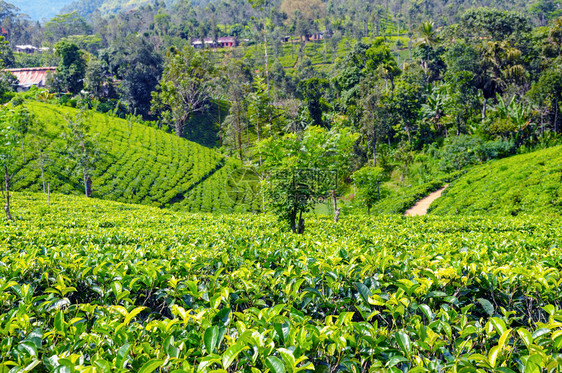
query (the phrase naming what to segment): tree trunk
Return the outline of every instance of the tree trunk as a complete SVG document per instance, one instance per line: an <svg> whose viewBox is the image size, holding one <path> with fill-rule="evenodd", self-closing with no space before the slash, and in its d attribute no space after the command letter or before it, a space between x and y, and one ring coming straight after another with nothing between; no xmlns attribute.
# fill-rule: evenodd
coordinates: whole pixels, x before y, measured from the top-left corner
<svg viewBox="0 0 562 373"><path fill-rule="evenodd" d="M88 186L87 175L85 171L83 173L83 178L85 191L85 195L87 198L89 193L88 189Z"/></svg>
<svg viewBox="0 0 562 373"><path fill-rule="evenodd" d="M297 215L296 211L293 210L289 216L290 224L292 232L295 234L297 233L296 217Z"/></svg>
<svg viewBox="0 0 562 373"><path fill-rule="evenodd" d="M91 197L92 195L92 181L90 176L86 171L84 168L83 173L84 177L84 181L85 193L86 197Z"/></svg>
<svg viewBox="0 0 562 373"><path fill-rule="evenodd" d="M338 208L337 203L336 191L334 190L331 191L333 201L334 215L334 221L336 224L339 220L339 217L341 210L342 209Z"/></svg>
<svg viewBox="0 0 562 373"><path fill-rule="evenodd" d="M10 194L9 187L10 179L7 166L5 166L4 169L5 193L6 197L4 210L5 210L6 215L9 220L14 221L10 211Z"/></svg>
<svg viewBox="0 0 562 373"><path fill-rule="evenodd" d="M373 155L373 163L374 167L377 167L377 161L376 146L377 142L376 135L376 129L377 128L373 127L373 137L372 141Z"/></svg>
<svg viewBox="0 0 562 373"><path fill-rule="evenodd" d="M267 43L267 34L265 16L264 18L264 44L265 60L266 78L268 94L269 94L270 88L269 71L268 62Z"/></svg>
<svg viewBox="0 0 562 373"><path fill-rule="evenodd" d="M558 98L555 103L555 108L554 125L554 129L555 133L558 133L558 117L559 107L559 103Z"/></svg>
<svg viewBox="0 0 562 373"><path fill-rule="evenodd" d="M46 191L45 180L44 173L44 169L45 168L41 167L41 174L43 190L44 194Z"/></svg>
<svg viewBox="0 0 562 373"><path fill-rule="evenodd" d="M221 109L220 100L217 100L218 112L219 119L218 117L219 125L219 144L221 148L223 144L222 121L221 123Z"/></svg>
<svg viewBox="0 0 562 373"><path fill-rule="evenodd" d="M305 229L305 222L303 218L302 217L302 210L301 210L299 215L299 219L297 233L299 234L303 234Z"/></svg>
<svg viewBox="0 0 562 373"><path fill-rule="evenodd" d="M240 106L237 106L236 114L237 126L237 135L239 155L241 161L243 161L242 146L242 129L240 113Z"/></svg>

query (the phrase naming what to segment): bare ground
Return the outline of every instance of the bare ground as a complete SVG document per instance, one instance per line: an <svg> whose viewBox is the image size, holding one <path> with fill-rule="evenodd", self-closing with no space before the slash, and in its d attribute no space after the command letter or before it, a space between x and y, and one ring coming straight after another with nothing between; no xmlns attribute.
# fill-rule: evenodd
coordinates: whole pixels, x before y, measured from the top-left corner
<svg viewBox="0 0 562 373"><path fill-rule="evenodd" d="M430 206L436 199L440 198L443 192L448 186L448 184L436 191L430 194L419 201L412 207L404 213L404 216L415 216L426 215L428 210Z"/></svg>

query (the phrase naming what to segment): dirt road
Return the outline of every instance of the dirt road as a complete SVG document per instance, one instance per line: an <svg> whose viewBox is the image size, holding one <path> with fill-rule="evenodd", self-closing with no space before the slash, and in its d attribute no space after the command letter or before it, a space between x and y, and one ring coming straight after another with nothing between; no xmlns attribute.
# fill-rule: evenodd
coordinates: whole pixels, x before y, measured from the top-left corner
<svg viewBox="0 0 562 373"><path fill-rule="evenodd" d="M430 194L416 203L416 204L404 213L405 216L415 216L426 215L429 208L432 203L441 196L443 192L448 186L448 184L440 189Z"/></svg>

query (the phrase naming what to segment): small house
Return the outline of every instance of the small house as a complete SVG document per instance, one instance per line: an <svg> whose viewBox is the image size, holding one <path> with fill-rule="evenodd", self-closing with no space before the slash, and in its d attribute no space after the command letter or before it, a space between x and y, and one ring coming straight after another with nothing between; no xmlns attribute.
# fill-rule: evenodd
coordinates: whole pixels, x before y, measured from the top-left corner
<svg viewBox="0 0 562 373"><path fill-rule="evenodd" d="M214 48L217 46L217 42L210 38L206 38L204 39L194 39L191 44L195 48L204 48L202 47L209 48Z"/></svg>
<svg viewBox="0 0 562 373"><path fill-rule="evenodd" d="M217 41L219 47L235 47L238 45L236 37L228 36L230 37L219 37Z"/></svg>
<svg viewBox="0 0 562 373"><path fill-rule="evenodd" d="M15 52L23 53L28 54L34 54L39 49L31 45L16 45L15 48Z"/></svg>
<svg viewBox="0 0 562 373"><path fill-rule="evenodd" d="M56 71L56 67L38 67L34 68L28 68L6 69L4 70L15 76L18 80L18 86L17 90L21 92L29 90L32 86L45 87L49 73L54 74Z"/></svg>

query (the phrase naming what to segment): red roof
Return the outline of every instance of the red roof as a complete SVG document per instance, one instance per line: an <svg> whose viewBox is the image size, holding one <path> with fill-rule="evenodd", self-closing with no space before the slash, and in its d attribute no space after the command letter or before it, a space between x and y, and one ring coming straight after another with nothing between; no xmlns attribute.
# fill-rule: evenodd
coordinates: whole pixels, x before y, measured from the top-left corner
<svg viewBox="0 0 562 373"><path fill-rule="evenodd" d="M54 73L56 71L56 67L38 67L34 68L30 68L8 69L4 70L9 72L17 78L19 82L18 86L26 88L33 86L44 86L46 82L46 78L48 73L50 72Z"/></svg>

